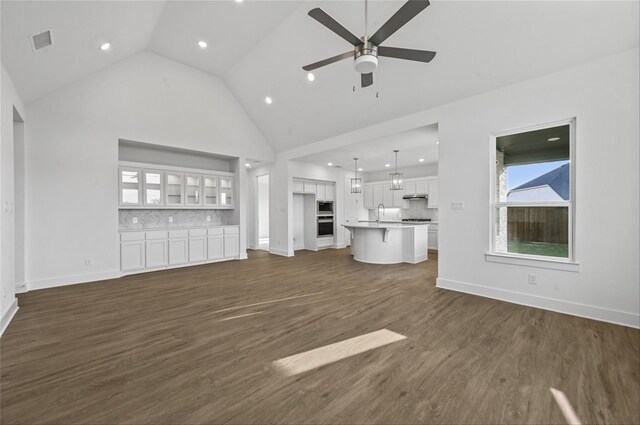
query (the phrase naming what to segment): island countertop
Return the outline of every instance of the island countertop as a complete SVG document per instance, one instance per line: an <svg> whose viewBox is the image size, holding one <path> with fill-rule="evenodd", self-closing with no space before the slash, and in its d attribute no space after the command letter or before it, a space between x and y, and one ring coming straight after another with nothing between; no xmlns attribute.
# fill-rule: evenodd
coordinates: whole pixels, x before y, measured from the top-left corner
<svg viewBox="0 0 640 425"><path fill-rule="evenodd" d="M396 228L401 229L415 227L420 227L427 226L431 223L427 222L413 222L409 223L397 222L385 222L381 221L380 223L374 222L367 222L347 223L342 225L347 228L349 227L356 228L369 228L392 229Z"/></svg>

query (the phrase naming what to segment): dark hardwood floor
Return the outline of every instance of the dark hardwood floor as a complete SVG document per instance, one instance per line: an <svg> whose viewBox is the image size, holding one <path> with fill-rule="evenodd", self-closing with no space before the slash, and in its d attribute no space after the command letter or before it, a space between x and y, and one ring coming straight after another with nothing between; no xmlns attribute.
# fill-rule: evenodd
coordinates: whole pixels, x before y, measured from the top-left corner
<svg viewBox="0 0 640 425"><path fill-rule="evenodd" d="M346 249L299 253L291 259L253 251L246 260L149 273L108 281L30 292L19 297L20 310L1 339L0 421L4 424L21 423L91 424L310 423L404 423L542 424L566 423L548 388L563 390L583 423L640 423L640 331L618 326L435 288L436 256L418 265L368 265L354 262ZM289 378L273 367L272 361L384 328L408 338Z"/></svg>

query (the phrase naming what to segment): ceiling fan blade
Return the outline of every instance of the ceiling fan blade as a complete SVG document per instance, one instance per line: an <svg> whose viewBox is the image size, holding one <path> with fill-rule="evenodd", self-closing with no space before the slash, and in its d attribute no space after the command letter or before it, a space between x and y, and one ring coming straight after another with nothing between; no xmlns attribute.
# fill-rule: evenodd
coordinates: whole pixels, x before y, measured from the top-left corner
<svg viewBox="0 0 640 425"><path fill-rule="evenodd" d="M368 39L374 44L378 46L385 40L417 15L430 4L428 0L409 0L372 36Z"/></svg>
<svg viewBox="0 0 640 425"><path fill-rule="evenodd" d="M303 70L307 71L311 71L318 68L325 66L338 61L349 58L353 58L354 54L353 50L318 62L309 65L303 66Z"/></svg>
<svg viewBox="0 0 640 425"><path fill-rule="evenodd" d="M341 37L347 41L355 46L358 46L364 43L360 39L344 27L333 18L321 9L319 8L314 8L308 12L309 17L310 16Z"/></svg>
<svg viewBox="0 0 640 425"><path fill-rule="evenodd" d="M373 83L373 73L370 73L366 74L361 74L361 85L363 88L366 87L371 86Z"/></svg>
<svg viewBox="0 0 640 425"><path fill-rule="evenodd" d="M429 63L435 56L437 52L420 50L401 48L378 46L378 56L389 57L393 58L424 62Z"/></svg>

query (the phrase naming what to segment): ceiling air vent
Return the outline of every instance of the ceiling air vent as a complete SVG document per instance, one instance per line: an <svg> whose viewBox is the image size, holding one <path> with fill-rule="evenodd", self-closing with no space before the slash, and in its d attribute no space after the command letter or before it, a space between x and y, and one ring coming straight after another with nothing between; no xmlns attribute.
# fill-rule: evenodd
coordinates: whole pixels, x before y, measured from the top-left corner
<svg viewBox="0 0 640 425"><path fill-rule="evenodd" d="M46 31L32 36L33 49L36 51L49 46L52 45L51 31Z"/></svg>

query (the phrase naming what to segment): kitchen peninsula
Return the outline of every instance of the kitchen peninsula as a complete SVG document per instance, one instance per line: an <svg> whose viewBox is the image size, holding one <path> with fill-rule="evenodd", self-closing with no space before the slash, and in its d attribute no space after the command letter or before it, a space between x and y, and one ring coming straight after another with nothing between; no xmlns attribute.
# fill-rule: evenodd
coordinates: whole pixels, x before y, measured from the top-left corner
<svg viewBox="0 0 640 425"><path fill-rule="evenodd" d="M406 263L415 264L428 259L427 247L428 229L428 223L413 223L409 224L396 222L359 222L342 225L350 231L352 252L355 261L377 264L389 264Z"/></svg>

